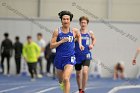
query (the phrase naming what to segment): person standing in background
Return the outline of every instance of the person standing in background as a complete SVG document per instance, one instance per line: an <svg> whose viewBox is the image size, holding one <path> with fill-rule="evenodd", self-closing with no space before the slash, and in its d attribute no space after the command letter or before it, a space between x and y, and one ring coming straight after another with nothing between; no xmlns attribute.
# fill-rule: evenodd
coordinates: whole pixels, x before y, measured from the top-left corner
<svg viewBox="0 0 140 93"><path fill-rule="evenodd" d="M55 71L54 60L56 53L56 49L55 48L53 49L50 48L50 44L49 42L46 46L45 50L44 54L45 52L45 59L47 60L46 71L48 77L51 77L52 75L50 72L51 63L52 65L53 63L53 77L55 80Z"/></svg>
<svg viewBox="0 0 140 93"><path fill-rule="evenodd" d="M116 80L120 78L123 79L125 78L124 71L125 70L124 66L124 62L123 61L119 61L119 63L118 61L116 65L115 63L114 70L114 80Z"/></svg>
<svg viewBox="0 0 140 93"><path fill-rule="evenodd" d="M21 66L21 58L23 45L19 40L20 39L17 35L15 38L15 42L13 46L13 48L15 52L15 56L16 70L16 75L19 75L20 74Z"/></svg>
<svg viewBox="0 0 140 93"><path fill-rule="evenodd" d="M12 46L12 42L9 38L8 39L9 35L8 33L4 33L4 36L5 38L2 42L0 50L1 58L1 65L3 75L5 71L4 70L4 61L5 57L7 60L7 75L11 74L10 73L10 59L12 55L13 45Z"/></svg>
<svg viewBox="0 0 140 93"><path fill-rule="evenodd" d="M45 40L43 40L43 37L41 33L38 33L37 36L37 41L38 39L37 43L38 45L41 49L41 53L39 59L38 57L38 62L40 66L40 72L43 76L43 66L42 59L43 61L45 47L46 45ZM38 76L40 76L39 74Z"/></svg>
<svg viewBox="0 0 140 93"><path fill-rule="evenodd" d="M31 76L31 81L35 81L35 77L37 77L37 72L36 67L38 59L40 56L40 48L36 43L32 41L32 37L31 36L27 36L27 44L26 42L23 48L23 56L24 58L27 63L29 72Z"/></svg>

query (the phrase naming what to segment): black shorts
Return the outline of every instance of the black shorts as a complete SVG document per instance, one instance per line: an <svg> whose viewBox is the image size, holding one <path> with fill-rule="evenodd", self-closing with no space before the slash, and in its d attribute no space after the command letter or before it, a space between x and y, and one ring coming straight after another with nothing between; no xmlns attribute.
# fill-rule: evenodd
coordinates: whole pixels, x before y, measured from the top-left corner
<svg viewBox="0 0 140 93"><path fill-rule="evenodd" d="M90 60L83 60L81 64L77 64L75 65L75 69L76 71L80 71L82 68L82 66L88 66L89 68L90 64Z"/></svg>

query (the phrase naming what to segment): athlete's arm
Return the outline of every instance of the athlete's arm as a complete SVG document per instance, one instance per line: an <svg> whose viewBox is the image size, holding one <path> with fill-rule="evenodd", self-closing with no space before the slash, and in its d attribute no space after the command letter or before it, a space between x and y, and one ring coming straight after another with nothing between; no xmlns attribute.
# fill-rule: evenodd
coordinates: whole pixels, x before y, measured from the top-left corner
<svg viewBox="0 0 140 93"><path fill-rule="evenodd" d="M70 39L66 38L65 38L57 42L58 33L58 29L55 29L53 33L52 38L50 44L50 48L52 49L57 47L63 43L68 41Z"/></svg>
<svg viewBox="0 0 140 93"><path fill-rule="evenodd" d="M138 48L133 60L132 63L134 66L136 63L136 59L140 52L140 48Z"/></svg>
<svg viewBox="0 0 140 93"><path fill-rule="evenodd" d="M90 35L92 40L92 42L89 46L89 49L93 49L94 44L95 46L96 39L92 31L90 31Z"/></svg>
<svg viewBox="0 0 140 93"><path fill-rule="evenodd" d="M84 46L83 46L81 41L82 39L81 40L81 35L78 30L79 29L73 28L75 38L76 38L79 44L79 48L82 50L84 50Z"/></svg>

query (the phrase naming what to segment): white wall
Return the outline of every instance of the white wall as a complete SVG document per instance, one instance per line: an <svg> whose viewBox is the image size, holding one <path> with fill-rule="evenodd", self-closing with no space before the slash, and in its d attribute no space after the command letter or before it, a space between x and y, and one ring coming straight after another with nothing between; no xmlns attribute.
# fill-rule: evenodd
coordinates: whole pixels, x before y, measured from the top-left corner
<svg viewBox="0 0 140 93"><path fill-rule="evenodd" d="M140 0L40 0L40 14L40 18L54 19L58 19L58 13L63 10L67 10L71 11L74 15L74 19L77 20L78 20L81 15L85 15L89 17L91 21L92 20L96 20L97 19L90 17L92 16L87 15L82 11L78 10L73 4L74 3L78 6L79 6L93 14L99 17L105 18L105 19L109 18L109 20L130 21L140 21L140 12L138 12L140 8ZM36 18L38 13L38 2L39 0L0 0L0 17L14 17L19 18L20 16L14 13L9 9L6 7L9 6L14 9L27 16L32 18ZM5 4L5 5L3 4L4 2Z"/></svg>
<svg viewBox="0 0 140 93"><path fill-rule="evenodd" d="M0 16L3 17L21 17L11 11L12 10L8 9L8 7L12 7L11 8L16 10L25 15L31 17L37 17L37 9L38 5L37 7L38 3L37 5L37 0L0 0Z"/></svg>
<svg viewBox="0 0 140 93"><path fill-rule="evenodd" d="M137 73L137 67L131 65L131 62L134 55L137 47L140 47L140 39L139 41L140 34L140 30L139 32L140 27L140 23L136 23L118 22L112 22L111 24L118 28L122 30L126 33L125 35L122 35L114 30L109 28L109 27L102 23L98 22L92 22L90 23L89 24L89 29L93 31L97 39L96 45L95 46L92 52L93 54L93 58L95 58L95 60L100 60L103 64L109 68L113 69L114 64L118 61L120 60L124 61L125 65L125 72L128 77L130 77L135 76L133 75ZM25 42L27 34L28 35L32 35L33 38L36 42L36 33L40 32L43 33L44 37L47 43L50 40L51 36L51 34L43 29L41 29L36 25L26 20L18 19L0 19L0 42L2 41L4 32L8 32L10 33L10 37L14 42L14 37L17 35L19 35L21 39L22 42ZM38 22L43 25L47 28L53 31L54 28L61 26L61 25L60 21L54 21L42 19L43 20L36 20L34 21ZM103 68L102 71L102 77L108 77L112 76L112 73L111 73L107 70ZM126 37L127 33L132 35L139 40L135 42ZM73 27L75 27L79 28L79 25L77 21L75 21L71 23L72 28ZM140 56L138 59L138 65L140 65ZM14 60L12 60L11 63L13 64ZM12 65L12 68L10 69L14 69Z"/></svg>
<svg viewBox="0 0 140 93"><path fill-rule="evenodd" d="M90 12L95 14L100 17L106 18L107 14L106 15L107 11L107 0L87 0L89 1L81 0L60 0L62 1L58 0L60 1L56 0L42 0L41 3L42 1L41 10L41 15L43 16L40 16L44 18L46 17L52 19L57 19L58 17L58 13L63 10L67 10L71 11L74 15L74 19L79 19L79 16L83 15L87 15L85 14L81 11L75 8L77 7L73 6L72 6L74 2L77 6L78 5L84 8L85 9L90 11ZM90 19L93 20L93 18Z"/></svg>
<svg viewBox="0 0 140 93"><path fill-rule="evenodd" d="M112 10L111 8L112 15L110 19L111 19L118 20L116 19L122 20L139 21L140 19L140 13L138 13L138 12L140 8L140 0L111 0L112 2Z"/></svg>

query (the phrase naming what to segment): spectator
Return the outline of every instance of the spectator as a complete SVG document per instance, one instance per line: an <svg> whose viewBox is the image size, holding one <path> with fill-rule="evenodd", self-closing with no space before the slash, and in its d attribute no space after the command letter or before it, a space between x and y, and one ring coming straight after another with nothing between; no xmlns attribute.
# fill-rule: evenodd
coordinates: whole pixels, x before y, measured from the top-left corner
<svg viewBox="0 0 140 93"><path fill-rule="evenodd" d="M14 48L15 52L15 56L16 70L16 74L19 75L20 74L21 64L21 57L23 45L19 40L19 37L17 35L15 38Z"/></svg>
<svg viewBox="0 0 140 93"><path fill-rule="evenodd" d="M41 48L41 52L40 56L38 60L38 62L40 66L40 72L43 76L43 67L42 60L44 56L44 52L46 44L44 39L43 41L43 37L41 33L38 33L37 36L38 42L37 43L40 48ZM39 74L39 76L40 76L40 75Z"/></svg>
<svg viewBox="0 0 140 93"><path fill-rule="evenodd" d="M51 75L50 70L51 64L53 64L53 78L55 78L55 73L54 60L56 52L56 49L55 48L53 49L50 48L50 43L48 43L45 49L45 57L47 61L46 72L47 72L47 76L50 76L48 77L52 76L52 73Z"/></svg>
<svg viewBox="0 0 140 93"><path fill-rule="evenodd" d="M4 37L6 38L2 41L0 52L1 50L0 55L1 53L1 65L3 75L5 71L4 70L4 60L6 57L7 61L7 75L11 74L10 73L10 58L12 55L12 51L13 47L12 42L8 37L9 37L9 34L8 33L4 33Z"/></svg>
<svg viewBox="0 0 140 93"><path fill-rule="evenodd" d="M36 67L38 59L40 55L40 49L38 45L34 42L33 43L32 38L33 37L29 36L27 38L27 43L24 45L23 50L23 56L25 60L27 63L29 72L31 76L31 81L35 81L35 75L37 78L37 72Z"/></svg>
<svg viewBox="0 0 140 93"><path fill-rule="evenodd" d="M119 78L124 79L124 63L120 61L120 62L117 63L114 68L114 80L118 79Z"/></svg>

